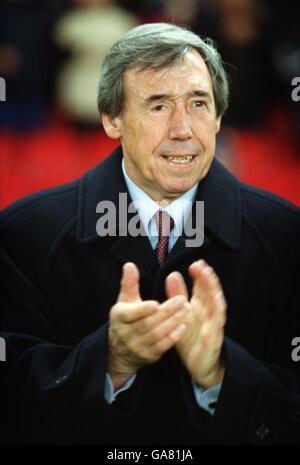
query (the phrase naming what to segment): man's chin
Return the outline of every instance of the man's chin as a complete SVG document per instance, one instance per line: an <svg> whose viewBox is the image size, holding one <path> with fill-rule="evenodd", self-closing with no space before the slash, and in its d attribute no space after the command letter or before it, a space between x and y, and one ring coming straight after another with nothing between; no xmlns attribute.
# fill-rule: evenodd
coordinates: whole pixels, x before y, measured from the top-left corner
<svg viewBox="0 0 300 465"><path fill-rule="evenodd" d="M169 200L169 201L173 201L175 200L193 187L197 182L196 180L194 183L190 183L182 184L180 186L177 184L169 184L168 186L164 186L164 189L162 193L163 198Z"/></svg>

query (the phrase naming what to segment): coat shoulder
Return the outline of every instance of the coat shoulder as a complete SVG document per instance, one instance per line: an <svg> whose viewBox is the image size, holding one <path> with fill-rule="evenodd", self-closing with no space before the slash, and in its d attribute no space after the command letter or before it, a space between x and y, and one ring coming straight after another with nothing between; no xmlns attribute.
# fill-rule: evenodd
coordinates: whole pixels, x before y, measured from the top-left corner
<svg viewBox="0 0 300 465"><path fill-rule="evenodd" d="M273 213L275 212L280 215L285 215L289 216L294 217L299 220L300 209L296 205L281 197L275 194L262 189L260 189L244 183L240 183L243 198L245 198L248 206L254 206L257 211L261 211Z"/></svg>
<svg viewBox="0 0 300 465"><path fill-rule="evenodd" d="M254 221L265 225L265 227L273 229L275 226L283 232L293 227L300 227L300 210L297 206L286 200L274 194L261 189L256 188L241 182L241 187L243 210L244 214L246 215Z"/></svg>
<svg viewBox="0 0 300 465"><path fill-rule="evenodd" d="M9 231L12 235L16 230L20 234L20 229L24 235L27 231L32 235L39 234L43 231L52 231L62 226L72 218L76 213L79 181L78 180L68 184L52 188L35 193L21 199L15 202L0 212L0 232Z"/></svg>
<svg viewBox="0 0 300 465"><path fill-rule="evenodd" d="M243 218L245 224L263 241L264 245L267 245L280 260L281 263L287 260L297 263L300 258L299 238L300 236L300 210L297 206L286 200L272 193L241 183L242 204Z"/></svg>
<svg viewBox="0 0 300 465"><path fill-rule="evenodd" d="M68 184L45 190L31 195L17 201L0 212L0 241L1 247L5 254L29 277L36 281L45 262L50 249L57 236L63 231L70 232L75 222L78 199L79 180Z"/></svg>

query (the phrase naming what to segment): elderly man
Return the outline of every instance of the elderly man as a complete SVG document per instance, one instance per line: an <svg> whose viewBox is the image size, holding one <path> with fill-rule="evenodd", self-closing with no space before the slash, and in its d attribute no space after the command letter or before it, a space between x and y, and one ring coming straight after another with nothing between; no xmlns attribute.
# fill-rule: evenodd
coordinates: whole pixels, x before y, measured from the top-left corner
<svg viewBox="0 0 300 465"><path fill-rule="evenodd" d="M111 138L120 138L121 146L101 164L73 183L34 195L11 206L1 214L1 316L3 336L7 342L7 357L2 396L9 419L9 441L27 443L161 444L294 443L300 440L299 365L293 355L293 346L300 331L299 290L299 213L296 207L277 197L242 184L214 159L215 141L228 100L228 84L220 57L210 41L204 41L192 32L171 24L146 24L131 30L114 45L104 61L99 82L98 105L105 131Z"/></svg>

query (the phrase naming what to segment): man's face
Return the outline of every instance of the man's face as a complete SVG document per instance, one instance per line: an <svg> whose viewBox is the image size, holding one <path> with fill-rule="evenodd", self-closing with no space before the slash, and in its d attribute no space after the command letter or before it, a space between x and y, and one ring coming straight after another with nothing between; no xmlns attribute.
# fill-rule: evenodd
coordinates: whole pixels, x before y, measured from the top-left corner
<svg viewBox="0 0 300 465"><path fill-rule="evenodd" d="M166 200L171 201L191 188L207 174L212 161L215 149L215 137L220 127L220 118L216 118L216 113L211 80L207 67L198 52L194 50L187 53L182 63L160 70L147 69L142 71L135 69L126 71L124 76L125 96L124 109L116 119L103 115L103 124L110 137L120 137L122 145L126 170L130 178L156 201Z"/></svg>

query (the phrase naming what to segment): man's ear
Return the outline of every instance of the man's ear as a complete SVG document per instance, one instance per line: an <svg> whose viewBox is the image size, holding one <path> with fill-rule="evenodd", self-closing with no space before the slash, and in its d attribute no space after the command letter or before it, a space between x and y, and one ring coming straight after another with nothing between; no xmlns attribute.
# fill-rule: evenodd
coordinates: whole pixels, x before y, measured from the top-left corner
<svg viewBox="0 0 300 465"><path fill-rule="evenodd" d="M106 133L109 137L113 139L117 139L120 138L121 134L120 127L120 118L118 117L112 117L106 114L102 113L101 117L103 126Z"/></svg>
<svg viewBox="0 0 300 465"><path fill-rule="evenodd" d="M220 115L217 119L216 117L216 130L215 128L216 134L218 134L220 130L222 117Z"/></svg>

